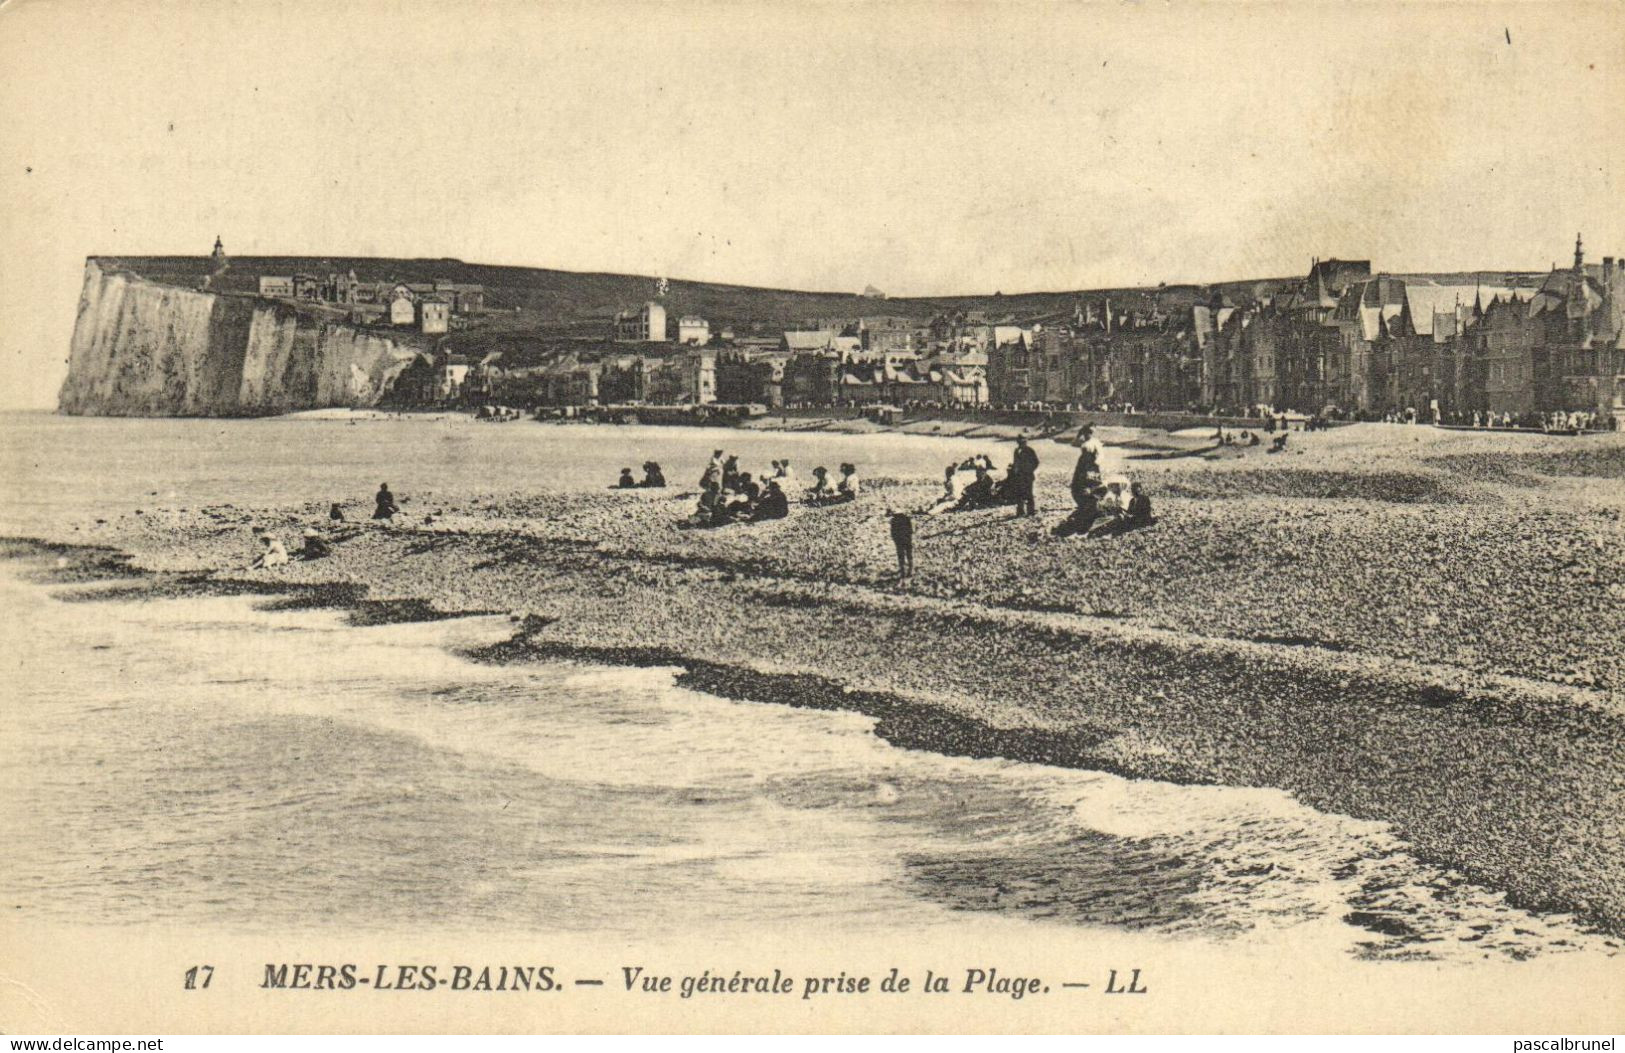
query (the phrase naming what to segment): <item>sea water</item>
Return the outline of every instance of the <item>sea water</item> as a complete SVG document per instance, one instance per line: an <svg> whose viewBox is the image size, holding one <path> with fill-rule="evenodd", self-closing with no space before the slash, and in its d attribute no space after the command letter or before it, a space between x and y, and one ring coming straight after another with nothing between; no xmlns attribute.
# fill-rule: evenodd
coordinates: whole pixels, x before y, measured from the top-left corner
<svg viewBox="0 0 1625 1053"><path fill-rule="evenodd" d="M877 926L968 926L995 919L1048 928L1131 930L1199 940L1283 941L1376 956L1516 956L1600 945L1563 918L1542 918L1506 906L1497 895L1416 861L1383 825L1318 813L1273 790L1183 786L993 759L954 758L888 746L863 716L717 698L678 687L674 669L626 669L560 662L484 664L468 654L513 632L505 617L361 627L339 611L288 610L260 596L98 599L98 587L51 585L15 562L0 568L0 594L11 621L0 724L0 841L8 845L0 902L18 918L98 923L192 923L248 929L424 929L666 934L766 923L858 932Z"/></svg>
<svg viewBox="0 0 1625 1053"><path fill-rule="evenodd" d="M0 534L15 535L130 511L233 503L244 507L351 501L368 507L381 481L407 502L430 491L442 499L544 487L557 490L601 490L616 483L624 466L640 476L644 461L658 461L672 486L694 490L713 449L739 454L742 470L759 472L776 459L790 459L799 478L808 480L820 464L835 472L843 461L856 461L861 478L894 477L940 479L945 465L980 451L1007 460L1009 443L898 434L855 437L814 432L753 431L728 428L477 422L466 414L361 415L345 418L192 419L69 418L46 413L0 413L0 462L5 468ZM1057 444L1052 455L1069 470L1076 456Z"/></svg>

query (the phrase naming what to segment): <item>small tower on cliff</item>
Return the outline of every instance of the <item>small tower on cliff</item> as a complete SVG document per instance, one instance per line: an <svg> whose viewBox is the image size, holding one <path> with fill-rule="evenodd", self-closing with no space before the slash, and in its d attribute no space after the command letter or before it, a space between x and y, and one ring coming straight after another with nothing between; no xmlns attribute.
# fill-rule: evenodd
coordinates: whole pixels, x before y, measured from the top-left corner
<svg viewBox="0 0 1625 1053"><path fill-rule="evenodd" d="M211 287L214 280L229 269L230 263L224 249L221 237L217 235L209 260L208 272L198 287L202 290L207 290Z"/></svg>

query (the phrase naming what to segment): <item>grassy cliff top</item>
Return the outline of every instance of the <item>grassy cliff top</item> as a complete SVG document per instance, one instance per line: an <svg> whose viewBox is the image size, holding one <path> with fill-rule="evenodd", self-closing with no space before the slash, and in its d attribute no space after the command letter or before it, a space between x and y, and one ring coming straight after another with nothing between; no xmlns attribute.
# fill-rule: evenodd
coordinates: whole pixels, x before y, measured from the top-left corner
<svg viewBox="0 0 1625 1053"><path fill-rule="evenodd" d="M855 294L766 288L671 279L664 301L671 319L686 314L700 314L715 326L759 323L774 331L819 319L890 316L924 321L943 312L979 312L991 321L1012 323L1055 320L1067 316L1080 296L1112 296L1124 301L1156 302L1171 310L1206 301L1214 290L1240 305L1277 291L1294 279L1262 278L1197 285L1181 285L889 298L870 298ZM605 320L656 296L654 277L468 263L457 259L319 256L230 257L230 267L213 285L222 292L255 293L261 276L354 271L361 282L429 282L439 279L484 285L489 307L513 310L527 321L556 325ZM94 258L162 283L196 287L209 270L207 256L107 256ZM1452 275L1408 275L1415 278L1503 281L1510 272L1487 271Z"/></svg>

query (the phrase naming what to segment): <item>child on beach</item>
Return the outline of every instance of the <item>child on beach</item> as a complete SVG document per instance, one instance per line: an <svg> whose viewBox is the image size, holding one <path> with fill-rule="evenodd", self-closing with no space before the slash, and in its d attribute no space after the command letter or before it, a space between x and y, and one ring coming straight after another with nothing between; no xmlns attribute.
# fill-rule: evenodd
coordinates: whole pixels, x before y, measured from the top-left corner
<svg viewBox="0 0 1625 1053"><path fill-rule="evenodd" d="M1150 497L1141 483L1136 482L1131 484L1131 493L1126 520L1130 528L1150 526L1156 522L1152 509Z"/></svg>
<svg viewBox="0 0 1625 1053"><path fill-rule="evenodd" d="M900 582L911 576L913 571L913 524L909 513L888 509L890 535L894 545L898 566L898 577Z"/></svg>

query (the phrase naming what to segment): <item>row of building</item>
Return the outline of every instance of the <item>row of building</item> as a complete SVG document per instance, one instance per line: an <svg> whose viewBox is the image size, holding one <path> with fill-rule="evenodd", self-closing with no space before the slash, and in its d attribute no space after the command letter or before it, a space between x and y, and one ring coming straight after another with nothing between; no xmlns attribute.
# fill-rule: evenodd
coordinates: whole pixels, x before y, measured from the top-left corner
<svg viewBox="0 0 1625 1053"><path fill-rule="evenodd" d="M1152 292L1081 297L1067 312L1014 322L962 311L925 320L898 315L815 320L775 336L714 334L704 319L684 317L669 335L665 307L655 301L616 317L612 341L560 346L543 356L507 361L500 351L474 361L442 355L437 392L450 397L550 406L636 403L819 406L895 405L1116 408L1211 411L1239 415L1286 410L1346 417L1412 416L1421 420L1468 421L1476 413L1527 417L1572 411L1625 420L1625 268L1612 257L1588 265L1578 239L1572 265L1538 277L1458 280L1373 274L1369 261L1317 260L1302 280L1272 285L1263 295Z"/></svg>
<svg viewBox="0 0 1625 1053"><path fill-rule="evenodd" d="M263 275L258 278L258 292L261 297L304 303L322 304L343 308L357 323L415 327L427 335L446 334L454 325L454 319L485 310L484 285L439 279L428 282L361 282L352 269L346 273L273 275Z"/></svg>
<svg viewBox="0 0 1625 1053"><path fill-rule="evenodd" d="M669 339L683 346L703 346L711 343L713 336L709 323L704 318L684 315L676 320L674 329L668 337L668 317L664 304L650 300L636 310L618 312L613 320L611 338L618 343L664 343Z"/></svg>
<svg viewBox="0 0 1625 1053"><path fill-rule="evenodd" d="M1202 402L1211 404L1285 406L1311 412L1329 410L1352 416L1412 415L1423 420L1464 421L1485 413L1520 418L1575 412L1625 419L1625 271L1611 255L1588 265L1578 236L1571 267L1555 268L1537 282L1497 285L1371 275L1368 264L1333 261L1317 265L1297 288L1247 310L1210 309L1207 330L1200 335Z"/></svg>

